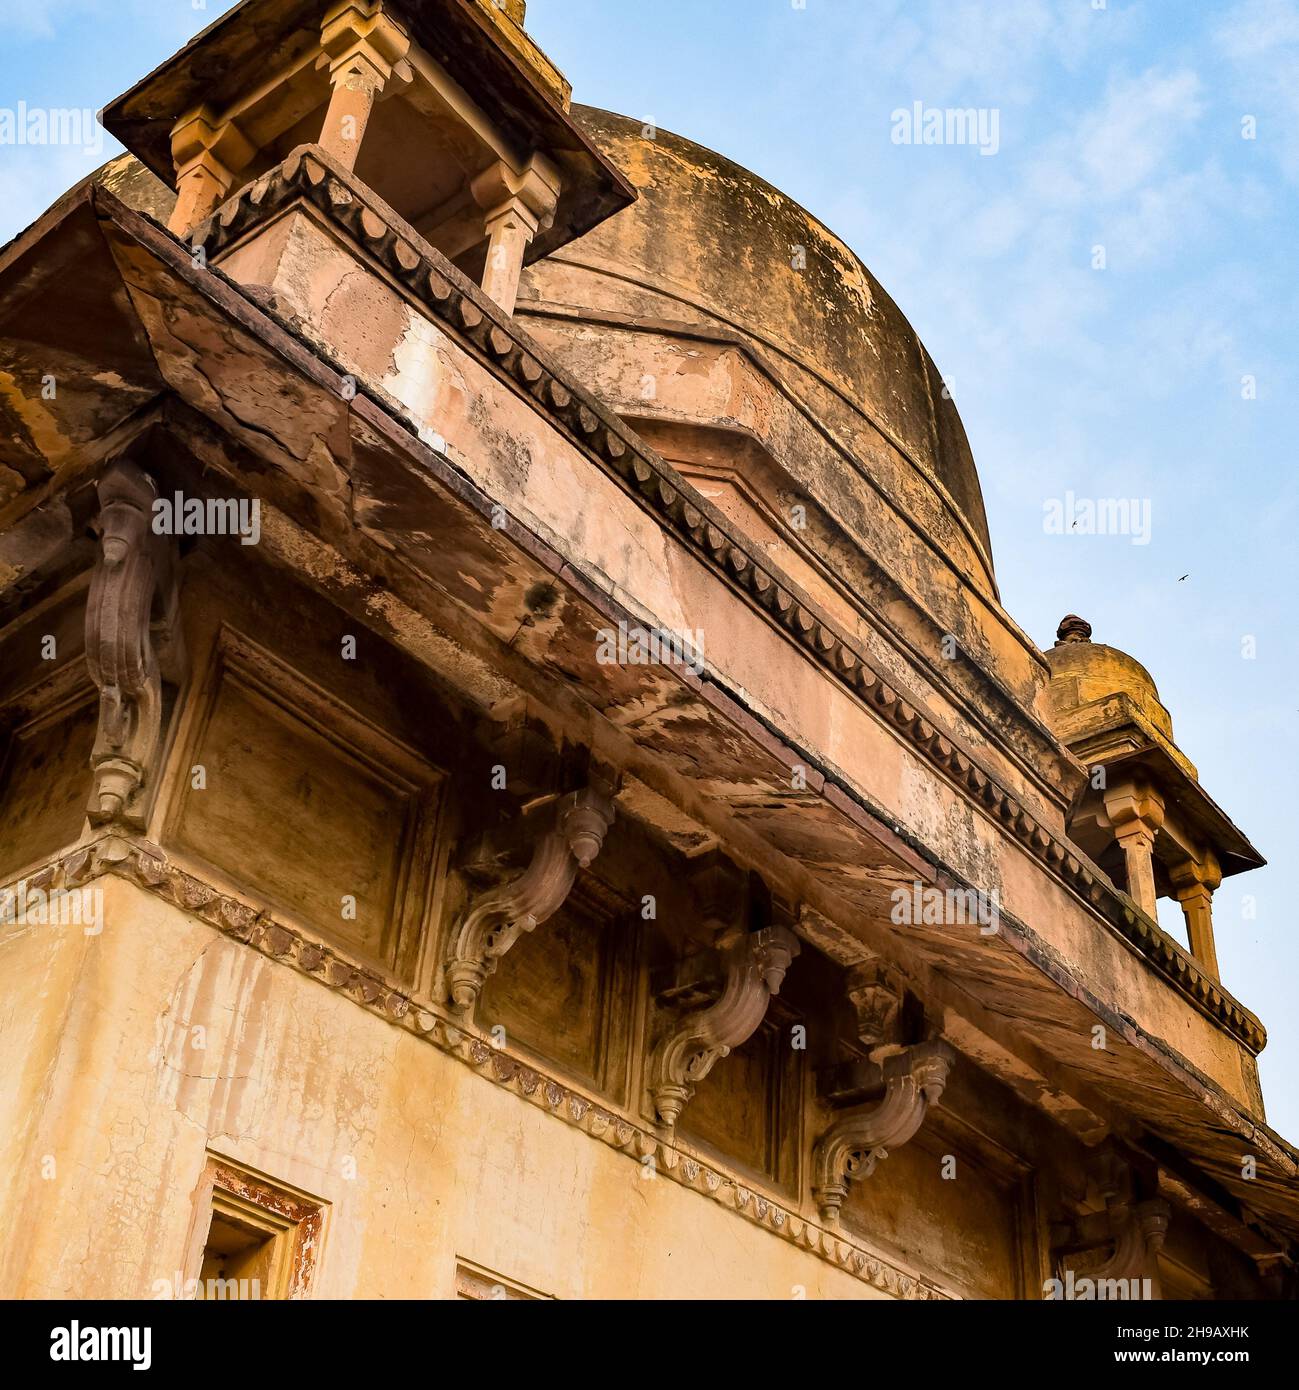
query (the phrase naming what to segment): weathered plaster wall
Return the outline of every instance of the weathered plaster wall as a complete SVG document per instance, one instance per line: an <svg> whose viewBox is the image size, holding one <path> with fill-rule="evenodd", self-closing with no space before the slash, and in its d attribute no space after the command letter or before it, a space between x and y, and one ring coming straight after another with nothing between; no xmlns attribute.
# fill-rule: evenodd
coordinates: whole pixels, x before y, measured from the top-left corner
<svg viewBox="0 0 1299 1390"><path fill-rule="evenodd" d="M560 1298L792 1298L800 1285L809 1299L878 1297L870 1287L667 1179L644 1179L639 1164L526 1103L419 1040L122 881L107 879L102 936L35 927L4 947L0 960L30 983L24 999L39 1001L31 1023L4 1031L2 1070L26 1078L13 1110L33 1117L30 1127L6 1125L5 1171L11 1178L0 1220L8 1232L0 1297L150 1297L155 1279L172 1279L187 1246L195 1189L211 1149L328 1201L330 1207L314 1293L321 1297L450 1297L458 1257ZM44 1155L54 1158L56 1177L40 1175ZM195 1028L206 1030L205 1048L194 1048Z"/></svg>

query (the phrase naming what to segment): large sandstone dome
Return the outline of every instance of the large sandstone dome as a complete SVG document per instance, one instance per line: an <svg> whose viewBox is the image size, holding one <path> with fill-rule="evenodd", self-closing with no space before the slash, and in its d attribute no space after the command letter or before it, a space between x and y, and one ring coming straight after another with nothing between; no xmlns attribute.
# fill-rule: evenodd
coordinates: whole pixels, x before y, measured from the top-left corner
<svg viewBox="0 0 1299 1390"><path fill-rule="evenodd" d="M837 515L861 484L850 476L855 466L871 476L921 533L979 589L994 591L990 548L981 490L965 432L933 361L901 312L854 253L807 211L754 174L689 140L609 112L575 105L572 115L640 192L640 200L530 269L519 310L529 314L538 302L592 319L633 318L643 325L682 324L737 337L756 354L822 429L829 430L852 457L836 464L840 476L822 478L821 497Z"/></svg>

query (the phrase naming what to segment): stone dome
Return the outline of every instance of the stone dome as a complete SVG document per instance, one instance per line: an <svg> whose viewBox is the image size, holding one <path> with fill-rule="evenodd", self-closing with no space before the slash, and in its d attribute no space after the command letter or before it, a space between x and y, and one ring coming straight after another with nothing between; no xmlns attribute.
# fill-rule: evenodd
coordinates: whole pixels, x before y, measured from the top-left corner
<svg viewBox="0 0 1299 1390"><path fill-rule="evenodd" d="M1068 714L1086 705L1118 695L1126 695L1144 718L1171 742L1173 738L1173 727L1170 714L1162 702L1154 679L1143 665L1122 650L1090 641L1090 626L1079 619L1068 618L1061 624L1059 641L1045 652L1051 670L1053 701L1059 713Z"/></svg>
<svg viewBox="0 0 1299 1390"><path fill-rule="evenodd" d="M983 592L995 592L987 523L976 469L960 418L927 351L901 312L853 252L806 210L754 174L698 144L659 129L647 135L640 121L575 104L573 117L641 193L638 201L529 269L520 308L528 313L530 298L564 306L570 311L629 316L642 322L686 323L737 335L765 360L821 426L828 427L905 515Z"/></svg>

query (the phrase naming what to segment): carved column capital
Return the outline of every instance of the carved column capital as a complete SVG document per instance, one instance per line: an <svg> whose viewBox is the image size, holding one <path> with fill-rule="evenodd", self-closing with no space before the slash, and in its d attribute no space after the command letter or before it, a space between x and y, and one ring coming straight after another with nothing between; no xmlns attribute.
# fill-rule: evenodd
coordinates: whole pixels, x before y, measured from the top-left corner
<svg viewBox="0 0 1299 1390"><path fill-rule="evenodd" d="M321 147L350 170L355 167L360 146L377 98L411 80L407 60L412 41L404 26L386 10L381 0L341 0L326 13L322 22L319 66L327 68L332 90L319 141Z"/></svg>
<svg viewBox="0 0 1299 1390"><path fill-rule="evenodd" d="M471 905L451 938L446 965L446 987L449 998L465 1013L472 1013L486 980L522 932L530 932L554 914L566 900L580 870L588 867L598 854L615 814L612 799L600 790L590 787L562 798L555 808L552 827L538 838L528 867L517 877L480 895Z"/></svg>
<svg viewBox="0 0 1299 1390"><path fill-rule="evenodd" d="M907 1142L918 1131L930 1107L939 1102L956 1055L945 1042L933 1041L893 1050L876 1062L877 1084L884 1094L876 1103L860 1106L843 1115L824 1133L814 1148L813 1193L823 1220L835 1225L850 1182L868 1178L889 1150Z"/></svg>
<svg viewBox="0 0 1299 1390"><path fill-rule="evenodd" d="M556 209L561 187L560 171L542 154L534 154L522 170L515 169L503 160L497 160L473 179L471 189L475 201L483 210L488 223L509 208L516 208L526 213L535 230L550 227Z"/></svg>
<svg viewBox="0 0 1299 1390"><path fill-rule="evenodd" d="M383 0L339 0L323 17L321 27L321 47L333 83L352 73L366 72L380 88L409 54L411 46L410 34L383 4Z"/></svg>
<svg viewBox="0 0 1299 1390"><path fill-rule="evenodd" d="M497 160L471 182L471 193L484 215L484 227L488 240L487 261L482 288L508 313L514 311L519 279L527 248L538 233L552 224L561 188L560 174L552 162L536 153L523 170L516 170L503 160Z"/></svg>
<svg viewBox="0 0 1299 1390"><path fill-rule="evenodd" d="M656 1048L650 1063L650 1087L657 1115L663 1124L673 1128L697 1087L719 1061L750 1038L763 1021L771 999L778 995L788 968L799 953L800 944L790 929L777 925L746 933L730 931L721 933L719 943L726 980L721 994L714 1004L682 1014Z"/></svg>
<svg viewBox="0 0 1299 1390"><path fill-rule="evenodd" d="M1220 978L1213 927L1212 908L1213 895L1222 882L1221 866L1212 851L1205 851L1199 860L1187 858L1170 869L1170 876L1176 897L1183 910L1191 952L1214 978Z"/></svg>
<svg viewBox="0 0 1299 1390"><path fill-rule="evenodd" d="M113 463L98 484L100 555L91 578L86 611L86 660L88 673L100 692L98 730L91 757L93 784L87 812L93 824L119 821L138 829L144 828L161 729L162 696L161 675L154 639L178 648L175 579L170 541L152 533L152 505L157 492L152 480L132 462Z"/></svg>
<svg viewBox="0 0 1299 1390"><path fill-rule="evenodd" d="M1165 817L1164 798L1154 786L1142 779L1131 778L1108 789L1104 794L1105 811L1117 840L1125 856L1129 896L1151 917L1157 917L1157 907L1153 860L1155 842Z"/></svg>
<svg viewBox="0 0 1299 1390"><path fill-rule="evenodd" d="M1212 851L1204 851L1199 859L1187 858L1172 866L1168 873L1180 899L1183 893L1192 894L1201 889L1212 895L1221 885L1223 876L1220 864Z"/></svg>
<svg viewBox="0 0 1299 1390"><path fill-rule="evenodd" d="M192 110L175 123L171 133L171 146L178 198L168 223L169 229L183 235L211 214L230 193L240 173L251 161L257 151L233 120L220 116L204 104Z"/></svg>

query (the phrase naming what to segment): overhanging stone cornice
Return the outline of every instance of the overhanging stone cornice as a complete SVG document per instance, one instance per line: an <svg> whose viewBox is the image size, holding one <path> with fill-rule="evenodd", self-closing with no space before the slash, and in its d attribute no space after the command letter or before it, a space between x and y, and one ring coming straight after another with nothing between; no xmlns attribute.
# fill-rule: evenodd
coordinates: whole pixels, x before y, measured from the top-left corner
<svg viewBox="0 0 1299 1390"><path fill-rule="evenodd" d="M129 248L132 278L141 282L137 292L174 298L183 291L187 303L229 324L230 342L245 333L248 352L276 355L287 380L293 372L318 391L320 409L332 400L341 415L392 453L385 466L413 465L454 504L480 519L490 518L496 503L441 455L419 442L411 425L389 404L379 405L362 393L347 407L342 407L342 374L221 276L195 266L192 256L172 238L107 195L90 194L122 255ZM1172 1050L1145 1035L1128 1020L1110 1014L1045 951L1031 947L1030 934L1013 946L1045 977L1033 988L1049 992L1048 980L1108 1024L1142 1060L1131 1064L1122 1085L1130 1098L1152 1084L1165 1092L1179 1139L1197 1153L1221 1127L1236 1145L1256 1130L1223 1094ZM606 595L512 518L507 529L509 543L518 546L602 612L617 613ZM898 836L847 789L831 781L815 781L812 790L845 821L886 842ZM765 730L716 682L694 679L692 688L748 736L776 750L777 737ZM575 386L570 397L570 415L580 406L603 429L596 404ZM490 322L492 315L474 302L474 293L450 271L449 284ZM453 333L454 339L487 363L489 350L464 333ZM1289 1173L1286 1151L1276 1150L1279 1171ZM550 410L532 393L534 408L548 417ZM783 755L791 762L807 757L790 751ZM496 361L496 375L513 381ZM1272 1150L1262 1138L1259 1148L1271 1156ZM146 285L142 278L147 267L152 280ZM898 840L900 854L912 855ZM1206 1127L1206 1111L1215 1119Z"/></svg>
<svg viewBox="0 0 1299 1390"><path fill-rule="evenodd" d="M305 203L336 226L430 315L533 403L534 408L632 494L644 508L805 650L808 657L884 719L928 765L941 774L1105 921L1182 994L1257 1053L1267 1042L1263 1027L1153 921L1137 910L1081 852L1050 830L932 718L927 716L801 591L761 557L756 546L734 532L725 518L595 398L549 363L521 327L484 296L380 200L315 147L303 147L228 202L192 233L192 242L211 261L293 205Z"/></svg>
<svg viewBox="0 0 1299 1390"><path fill-rule="evenodd" d="M807 494L809 509L820 513L822 526L853 553L865 576L854 579L802 538L756 488L750 487L739 466L731 479L749 504L762 511L784 541L835 590L837 599L847 611L870 627L951 704L961 720L991 742L1046 803L1066 812L1073 797L1072 783L1084 777L1075 757L990 666L961 647L959 661L937 659L954 627L929 610L899 572L867 549L825 502L820 502L774 451L768 433L730 419L679 421L672 416L669 401L661 394L657 405L664 413L651 415L644 404L619 402L618 411L652 448L668 459L675 458L669 441L676 430L727 442L732 457L757 456ZM990 596L973 591L948 555L922 538L923 530L889 494L852 460L850 451L781 380L749 342L737 333L596 311L582 314L551 312L552 307L526 298L515 305L516 318L608 323L622 331L708 342L738 357L771 390L786 398L804 426L822 439L831 456L854 468L901 523L913 528L917 546L925 546L926 563L944 567L978 608L996 617L1029 660L1044 674L1048 668L1039 650ZM909 635L891 611L895 603L904 604L920 631ZM877 603L865 604L859 595L868 590L882 595Z"/></svg>

